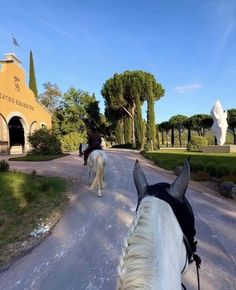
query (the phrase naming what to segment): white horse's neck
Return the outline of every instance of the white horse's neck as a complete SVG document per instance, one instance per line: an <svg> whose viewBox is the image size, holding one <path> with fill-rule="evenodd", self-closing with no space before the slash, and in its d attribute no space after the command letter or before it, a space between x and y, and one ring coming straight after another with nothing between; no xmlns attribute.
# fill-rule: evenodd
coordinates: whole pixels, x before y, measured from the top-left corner
<svg viewBox="0 0 236 290"><path fill-rule="evenodd" d="M167 203L154 197L147 197L141 202L136 219L131 227L131 233L127 244L129 244L126 250L127 251L121 266L121 282L118 289L147 289L170 290L177 290L181 289L181 271L183 270L186 260L186 250L183 241L183 233L171 208Z"/></svg>

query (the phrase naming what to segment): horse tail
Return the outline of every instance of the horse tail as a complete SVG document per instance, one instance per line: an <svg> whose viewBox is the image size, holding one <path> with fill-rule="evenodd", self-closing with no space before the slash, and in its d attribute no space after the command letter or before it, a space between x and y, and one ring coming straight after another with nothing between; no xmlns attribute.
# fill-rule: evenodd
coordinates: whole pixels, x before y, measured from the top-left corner
<svg viewBox="0 0 236 290"><path fill-rule="evenodd" d="M102 154L100 154L97 156L96 163L96 175L90 188L93 190L97 187L98 183L101 186L103 180L104 172L104 159Z"/></svg>

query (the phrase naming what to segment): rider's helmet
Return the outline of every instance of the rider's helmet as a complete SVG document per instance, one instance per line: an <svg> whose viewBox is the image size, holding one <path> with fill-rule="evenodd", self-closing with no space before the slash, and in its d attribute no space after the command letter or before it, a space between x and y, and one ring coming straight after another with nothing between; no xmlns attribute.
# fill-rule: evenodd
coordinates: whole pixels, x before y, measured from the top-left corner
<svg viewBox="0 0 236 290"><path fill-rule="evenodd" d="M91 129L93 132L97 130L97 126L96 125L92 125L91 128Z"/></svg>

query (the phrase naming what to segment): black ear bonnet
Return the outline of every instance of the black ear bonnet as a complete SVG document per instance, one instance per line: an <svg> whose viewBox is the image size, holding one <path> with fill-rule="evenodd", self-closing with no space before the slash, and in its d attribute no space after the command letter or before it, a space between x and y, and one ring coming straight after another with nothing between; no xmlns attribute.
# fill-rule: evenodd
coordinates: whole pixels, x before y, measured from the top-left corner
<svg viewBox="0 0 236 290"><path fill-rule="evenodd" d="M166 189L170 188L171 185L167 183L159 183L152 185L148 185L146 193L138 200L137 210L139 206L142 199L148 196L153 196L162 200L163 200L168 203L171 207L188 242L190 247L193 252L195 252L195 248L194 237L196 233L195 227L195 223L193 211L188 201L184 196L184 198L183 202L181 202L169 194Z"/></svg>

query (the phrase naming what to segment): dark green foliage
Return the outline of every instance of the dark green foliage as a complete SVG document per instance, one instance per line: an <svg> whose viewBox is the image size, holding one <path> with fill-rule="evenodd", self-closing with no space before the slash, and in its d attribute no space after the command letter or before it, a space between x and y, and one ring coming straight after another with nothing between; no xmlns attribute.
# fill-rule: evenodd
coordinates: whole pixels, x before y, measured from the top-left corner
<svg viewBox="0 0 236 290"><path fill-rule="evenodd" d="M200 152L204 149L202 148L208 145L208 141L205 137L201 136L195 136L189 141L188 146L187 145L189 151L198 152Z"/></svg>
<svg viewBox="0 0 236 290"><path fill-rule="evenodd" d="M115 131L116 140L118 144L122 144L124 143L123 128L123 124L122 119L121 119L117 121Z"/></svg>
<svg viewBox="0 0 236 290"><path fill-rule="evenodd" d="M148 102L147 131L147 139L150 147L155 147L156 141L154 106L154 102L164 95L164 91L161 85L157 83L153 75L142 71L126 71L121 74L116 74L111 78L107 80L102 89L101 94L105 98L107 110L116 111L116 114L119 114L119 119L129 116L132 120L132 141L135 146L137 141L139 148L144 143L142 139L144 135L142 117L140 108L144 100ZM118 120L114 118L115 123Z"/></svg>
<svg viewBox="0 0 236 290"><path fill-rule="evenodd" d="M200 171L204 171L205 169L205 164L203 162L199 161L193 161L195 162L191 162L191 170L194 172Z"/></svg>
<svg viewBox="0 0 236 290"><path fill-rule="evenodd" d="M139 149L141 148L143 141L142 142L143 132L143 122L142 118L141 105L139 97L136 101L135 121L135 130L136 144L136 148Z"/></svg>
<svg viewBox="0 0 236 290"><path fill-rule="evenodd" d="M61 144L59 140L56 135L49 130L45 128L44 128L37 130L32 134L28 136L29 143L30 143L32 148L32 152L35 154L47 155L56 154L60 154L62 153L61 148Z"/></svg>
<svg viewBox="0 0 236 290"><path fill-rule="evenodd" d="M234 144L236 144L236 109L229 109L227 112L228 118L227 116L228 127L229 125L228 129L229 131L233 136L234 140Z"/></svg>
<svg viewBox="0 0 236 290"><path fill-rule="evenodd" d="M80 142L81 143L85 143L87 142L86 137L86 135L82 133L76 132L72 132L68 134L61 137L61 144L62 150L67 151L74 151L78 150Z"/></svg>
<svg viewBox="0 0 236 290"><path fill-rule="evenodd" d="M10 161L27 161L31 162L43 161L47 161L56 159L64 157L68 155L68 154L63 153L59 154L49 155L37 154L28 153L27 155L19 157L9 158Z"/></svg>
<svg viewBox="0 0 236 290"><path fill-rule="evenodd" d="M171 128L171 124L167 121L165 121L158 125L158 128L160 132L162 137L161 136L161 141L162 145L166 145L168 147L169 146L168 142L169 132ZM166 141L166 144L165 143Z"/></svg>
<svg viewBox="0 0 236 290"><path fill-rule="evenodd" d="M210 162L206 164L205 169L211 176L216 176L216 169L217 167L215 163L211 162Z"/></svg>
<svg viewBox="0 0 236 290"><path fill-rule="evenodd" d="M211 128L212 124L213 124L213 120L211 116L212 115L202 114L197 114L192 116L187 119L187 123L188 127L192 130L197 131L199 136L203 136L204 138L206 130Z"/></svg>
<svg viewBox="0 0 236 290"><path fill-rule="evenodd" d="M36 100L37 98L38 100L38 93L36 80L35 76L34 63L32 51L30 51L30 60L29 77L29 88L34 92Z"/></svg>
<svg viewBox="0 0 236 290"><path fill-rule="evenodd" d="M187 116L181 115L176 115L172 117L171 117L169 121L170 124L172 128L174 128L178 131L179 137L179 144L181 148L182 146L182 140L181 135L184 131L185 129L185 125L188 118Z"/></svg>
<svg viewBox="0 0 236 290"><path fill-rule="evenodd" d="M125 143L132 143L132 121L130 117L128 116L124 118L124 139Z"/></svg>
<svg viewBox="0 0 236 290"><path fill-rule="evenodd" d="M219 153L215 154L215 155L203 153L193 152L191 155L191 159L190 164L191 168L191 172L203 171L207 172L210 176L215 177L220 177L226 175L236 175L236 154L232 153L219 154ZM155 162L157 160L161 161L159 163L162 168L170 170L174 170L178 165L182 165L183 163L188 157L190 153L186 151L178 150L178 154L172 150L161 150L156 152L145 152L144 156L150 159Z"/></svg>
<svg viewBox="0 0 236 290"><path fill-rule="evenodd" d="M9 164L6 160L2 159L1 161L0 159L0 172L5 172L9 170Z"/></svg>
<svg viewBox="0 0 236 290"><path fill-rule="evenodd" d="M112 148L121 148L130 149L134 149L133 146L133 144L131 143L127 143L125 144L113 145Z"/></svg>
<svg viewBox="0 0 236 290"><path fill-rule="evenodd" d="M62 94L59 88L56 84L52 84L49 82L47 82L43 84L43 86L45 91L41 94L39 95L39 99L42 104L51 112L54 112L59 107L61 99L61 96Z"/></svg>
<svg viewBox="0 0 236 290"><path fill-rule="evenodd" d="M155 120L154 103L154 97L153 99L150 95L147 105L147 133L146 131L147 139L147 146L148 150L151 150L156 149L156 135Z"/></svg>
<svg viewBox="0 0 236 290"><path fill-rule="evenodd" d="M217 166L216 171L216 177L220 178L221 177L225 175L227 175L231 174L231 168L229 166L225 165L221 164L223 165Z"/></svg>
<svg viewBox="0 0 236 290"><path fill-rule="evenodd" d="M94 93L92 96L87 92L72 87L63 95L63 113L61 123L61 127L62 135L68 134L72 132L78 132L83 133L93 124L100 126L101 121L98 103L95 98Z"/></svg>

